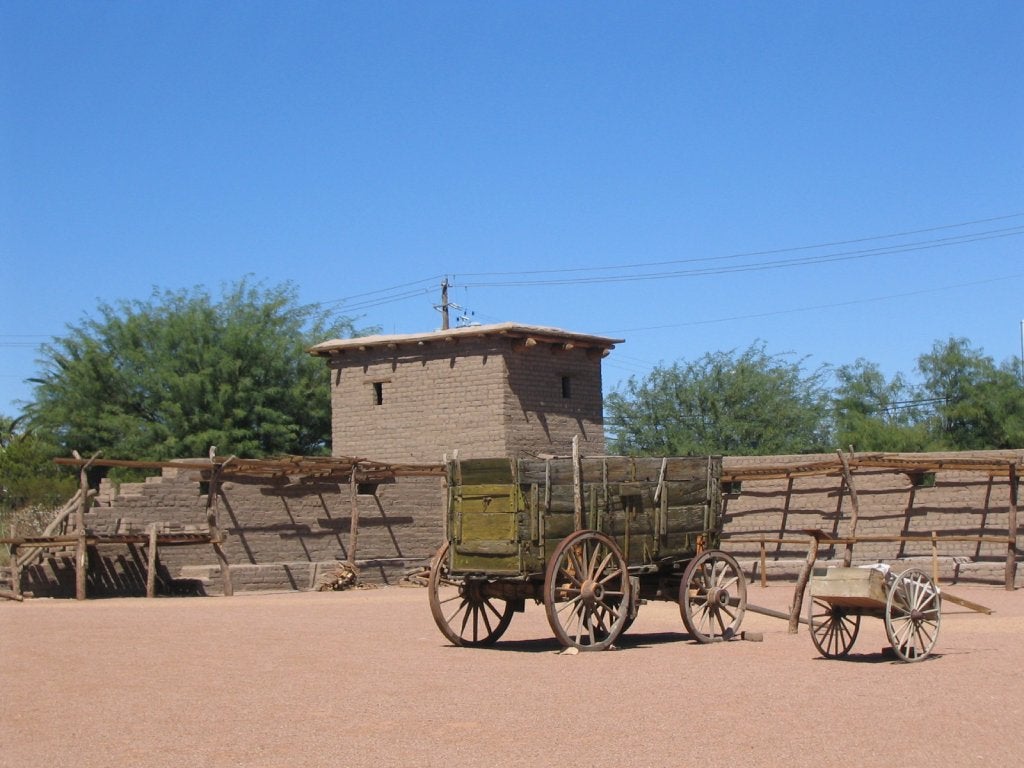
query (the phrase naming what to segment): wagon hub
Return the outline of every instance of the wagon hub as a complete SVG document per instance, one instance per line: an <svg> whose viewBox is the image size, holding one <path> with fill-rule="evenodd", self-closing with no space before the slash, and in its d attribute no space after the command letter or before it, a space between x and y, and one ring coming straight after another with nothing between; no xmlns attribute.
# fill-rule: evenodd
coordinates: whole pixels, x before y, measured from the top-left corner
<svg viewBox="0 0 1024 768"><path fill-rule="evenodd" d="M731 598L728 589L715 587L708 591L708 604L712 606L725 607L729 606Z"/></svg>
<svg viewBox="0 0 1024 768"><path fill-rule="evenodd" d="M581 591L581 597L585 604L592 606L602 601L604 594L604 589L603 585L596 581L589 579L582 584Z"/></svg>

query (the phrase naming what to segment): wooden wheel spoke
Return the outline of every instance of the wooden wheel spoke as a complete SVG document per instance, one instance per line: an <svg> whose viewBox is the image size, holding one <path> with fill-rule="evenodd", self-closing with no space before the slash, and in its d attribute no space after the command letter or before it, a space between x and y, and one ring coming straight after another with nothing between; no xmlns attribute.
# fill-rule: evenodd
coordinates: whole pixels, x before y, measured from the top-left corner
<svg viewBox="0 0 1024 768"><path fill-rule="evenodd" d="M614 556L614 553L610 552L602 561L599 566L593 569L589 572L588 576L603 583L614 577L616 573L620 573L622 571L614 571L609 577L602 579L600 578L601 574L607 573L608 567Z"/></svg>
<svg viewBox="0 0 1024 768"><path fill-rule="evenodd" d="M897 576L889 591L884 618L887 636L894 651L903 661L918 661L928 657L937 640L941 618L941 595L925 572L915 569L910 569Z"/></svg>
<svg viewBox="0 0 1024 768"><path fill-rule="evenodd" d="M684 623L694 639L703 644L736 636L746 609L746 584L742 571L734 558L723 552L709 549L692 560L684 571L679 593L680 609Z"/></svg>
<svg viewBox="0 0 1024 768"><path fill-rule="evenodd" d="M847 612L847 609L831 605L823 600L812 597L808 607L808 620L812 642L821 654L828 659L847 655L857 638L861 618L860 614Z"/></svg>
<svg viewBox="0 0 1024 768"><path fill-rule="evenodd" d="M585 579L586 567L580 558L580 553L574 548L570 548L568 555L568 559L570 560L571 570L562 567L562 571L575 583L580 586Z"/></svg>
<svg viewBox="0 0 1024 768"><path fill-rule="evenodd" d="M446 544L438 552L432 561L428 585L428 594L431 612L440 631L454 645L478 646L491 644L497 641L507 628L514 612L514 606L511 602L488 595L486 591L488 583L479 581L467 582L451 578L447 566L450 545Z"/></svg>
<svg viewBox="0 0 1024 768"><path fill-rule="evenodd" d="M629 605L630 587L627 565L614 540L600 532L583 530L571 534L561 541L552 554L545 573L544 600L548 622L561 644L585 650L596 650L607 648L623 630L625 614L620 607Z"/></svg>
<svg viewBox="0 0 1024 768"><path fill-rule="evenodd" d="M615 569L607 573L604 577L597 580L602 586L622 577L624 572L620 569Z"/></svg>

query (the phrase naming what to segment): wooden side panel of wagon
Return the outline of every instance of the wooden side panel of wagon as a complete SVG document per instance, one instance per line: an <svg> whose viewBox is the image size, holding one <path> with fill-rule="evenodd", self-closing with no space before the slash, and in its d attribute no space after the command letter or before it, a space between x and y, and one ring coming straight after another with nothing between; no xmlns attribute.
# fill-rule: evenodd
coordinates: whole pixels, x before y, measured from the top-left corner
<svg viewBox="0 0 1024 768"><path fill-rule="evenodd" d="M507 459L479 459L455 463L453 470L455 474L449 488L448 521L448 537L451 542L451 570L460 573L519 574L522 570L520 542L523 535L523 503L516 479L516 463Z"/></svg>
<svg viewBox="0 0 1024 768"><path fill-rule="evenodd" d="M721 522L721 457L681 457L667 458L596 457L581 459L579 469L579 492L582 511L581 527L606 533L616 540L631 567L663 560L677 560L693 556L699 549L716 546ZM521 497L532 525L532 547L524 549L524 563L542 567L545 554L550 554L561 540L575 529L576 493L576 469L570 459L522 460L518 464Z"/></svg>

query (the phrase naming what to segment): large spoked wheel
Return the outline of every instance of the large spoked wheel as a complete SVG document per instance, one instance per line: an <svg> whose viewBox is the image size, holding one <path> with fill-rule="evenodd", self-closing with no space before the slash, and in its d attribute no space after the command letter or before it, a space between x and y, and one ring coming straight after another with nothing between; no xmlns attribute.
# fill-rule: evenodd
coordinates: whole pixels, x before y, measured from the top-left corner
<svg viewBox="0 0 1024 768"><path fill-rule="evenodd" d="M585 530L572 533L559 543L548 563L544 585L544 602L548 621L555 635L563 645L586 651L606 649L611 646L624 629L628 620L631 587L626 561L615 542L603 533Z"/></svg>
<svg viewBox="0 0 1024 768"><path fill-rule="evenodd" d="M702 553L692 560L685 569L680 587L679 602L682 619L691 636L699 642L706 643L731 639L737 634L745 612L746 602L746 582L738 563L732 556L720 551L710 550Z"/></svg>
<svg viewBox="0 0 1024 768"><path fill-rule="evenodd" d="M937 639L941 620L941 597L938 589L925 573L917 569L910 569L898 575L889 590L886 604L885 623L886 633L892 648L898 657L907 662L921 661L930 654Z"/></svg>
<svg viewBox="0 0 1024 768"><path fill-rule="evenodd" d="M830 658L846 657L853 645L860 630L861 614L854 609L832 605L822 600L812 597L808 607L808 620L812 641L823 657Z"/></svg>
<svg viewBox="0 0 1024 768"><path fill-rule="evenodd" d="M456 646L483 646L492 644L498 640L508 627L515 607L508 601L485 595L486 581L482 580L451 579L448 574L448 559L449 543L440 548L432 561L428 584L429 602L432 615L442 634Z"/></svg>

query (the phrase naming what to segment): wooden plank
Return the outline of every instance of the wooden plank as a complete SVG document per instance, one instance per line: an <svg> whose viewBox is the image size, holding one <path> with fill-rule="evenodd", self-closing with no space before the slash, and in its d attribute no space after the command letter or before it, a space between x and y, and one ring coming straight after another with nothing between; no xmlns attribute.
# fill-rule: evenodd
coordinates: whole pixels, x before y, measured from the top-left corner
<svg viewBox="0 0 1024 768"><path fill-rule="evenodd" d="M475 512L470 514L462 513L460 526L461 534L460 539L463 544L470 544L475 541L515 541L517 530L517 514L508 512Z"/></svg>
<svg viewBox="0 0 1024 768"><path fill-rule="evenodd" d="M511 463L506 457L497 459L472 459L460 461L461 471L460 485L511 484L514 480Z"/></svg>
<svg viewBox="0 0 1024 768"><path fill-rule="evenodd" d="M517 554L520 546L514 541L472 539L455 545L455 550L460 556L481 555L490 555L509 556Z"/></svg>
<svg viewBox="0 0 1024 768"><path fill-rule="evenodd" d="M572 442L573 458L573 489L574 511L574 530L581 530L583 526L583 510L582 475L582 469L580 461L579 435L574 435Z"/></svg>
<svg viewBox="0 0 1024 768"><path fill-rule="evenodd" d="M960 597L943 590L941 593L941 600L952 602L977 612L988 614L992 614L994 610Z"/></svg>
<svg viewBox="0 0 1024 768"><path fill-rule="evenodd" d="M825 600L831 604L842 606L861 607L877 607L886 603L887 593L884 574L879 570L871 568L837 567L828 569L824 574L815 573L810 580L810 593L812 597Z"/></svg>

